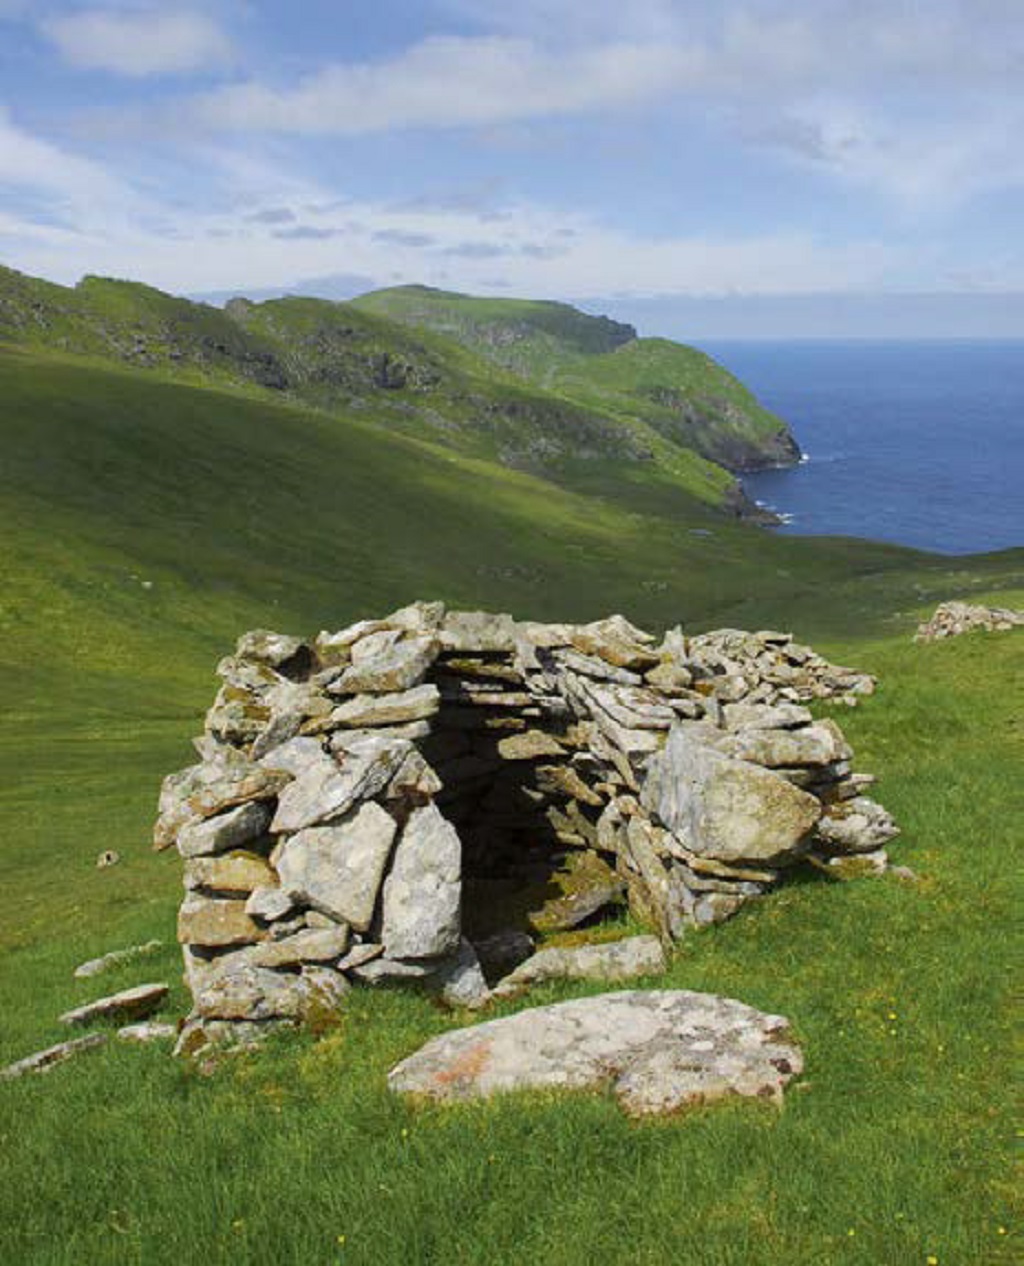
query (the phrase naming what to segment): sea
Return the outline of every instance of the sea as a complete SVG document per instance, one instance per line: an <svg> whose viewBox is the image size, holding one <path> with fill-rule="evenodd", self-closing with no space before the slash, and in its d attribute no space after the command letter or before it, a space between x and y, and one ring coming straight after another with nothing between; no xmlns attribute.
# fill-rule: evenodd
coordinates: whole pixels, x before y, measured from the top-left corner
<svg viewBox="0 0 1024 1266"><path fill-rule="evenodd" d="M806 457L798 467L743 476L744 486L749 496L783 516L783 533L861 536L956 556L1024 545L1024 341L837 341L713 342L699 345L745 383L765 405L788 422Z"/></svg>

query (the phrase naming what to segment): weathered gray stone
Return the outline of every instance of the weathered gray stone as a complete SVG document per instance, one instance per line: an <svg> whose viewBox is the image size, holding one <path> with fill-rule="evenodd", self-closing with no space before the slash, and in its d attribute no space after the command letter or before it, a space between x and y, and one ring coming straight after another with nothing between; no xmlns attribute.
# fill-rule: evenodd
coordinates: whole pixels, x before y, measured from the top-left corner
<svg viewBox="0 0 1024 1266"><path fill-rule="evenodd" d="M750 898L751 894L739 892L732 893L714 892L704 892L695 899L691 915L693 923L699 928L723 922L732 917Z"/></svg>
<svg viewBox="0 0 1024 1266"><path fill-rule="evenodd" d="M733 757L768 767L826 766L849 757L850 751L834 723L821 722L799 729L747 729L722 739L718 749Z"/></svg>
<svg viewBox="0 0 1024 1266"><path fill-rule="evenodd" d="M260 802L248 802L211 817L196 821L182 828L177 841L179 854L186 859L208 857L236 849L257 839L265 833L270 824L272 814L267 805Z"/></svg>
<svg viewBox="0 0 1024 1266"><path fill-rule="evenodd" d="M188 1018L180 1032L172 1054L176 1057L190 1059L201 1072L210 1073L216 1070L218 1055L253 1050L274 1033L293 1030L296 1026L295 1020L277 1019L255 1021L207 1019L194 1015Z"/></svg>
<svg viewBox="0 0 1024 1266"><path fill-rule="evenodd" d="M693 684L693 675L689 670L679 663L666 660L647 672L644 677L648 684L661 691L668 693L672 693L688 690Z"/></svg>
<svg viewBox="0 0 1024 1266"><path fill-rule="evenodd" d="M442 601L417 601L393 612L384 619L387 626L401 629L411 632L436 632L444 621L446 609Z"/></svg>
<svg viewBox="0 0 1024 1266"><path fill-rule="evenodd" d="M286 840L273 857L283 887L303 902L359 931L367 930L372 919L384 871L397 829L394 819L376 803L368 801L342 819L327 826L308 828Z"/></svg>
<svg viewBox="0 0 1024 1266"><path fill-rule="evenodd" d="M376 943L366 943L353 945L337 965L339 971L348 971L360 967L379 957L383 954L383 945Z"/></svg>
<svg viewBox="0 0 1024 1266"><path fill-rule="evenodd" d="M742 703L727 704L724 710L724 719L726 727L731 730L767 730L792 729L813 723L812 713L807 709L796 705L783 703L774 705Z"/></svg>
<svg viewBox="0 0 1024 1266"><path fill-rule="evenodd" d="M433 716L438 711L440 704L440 693L435 685L425 684L396 694L380 695L359 695L336 707L331 713L331 724L351 728L389 726L420 720Z"/></svg>
<svg viewBox="0 0 1024 1266"><path fill-rule="evenodd" d="M462 1101L526 1089L601 1089L610 1083L623 1109L631 1115L665 1114L735 1095L780 1100L783 1087L802 1070L802 1054L788 1036L788 1023L783 1017L766 1015L733 1000L685 991L624 991L537 1008L438 1036L392 1070L387 1084L395 1092L443 1101Z"/></svg>
<svg viewBox="0 0 1024 1266"><path fill-rule="evenodd" d="M625 685L640 685L644 679L640 674L623 668L618 668L595 656L585 654L570 648L557 651L553 658L555 663L577 675L602 681L610 681Z"/></svg>
<svg viewBox="0 0 1024 1266"><path fill-rule="evenodd" d="M596 656L617 667L644 671L657 665L661 658L650 646L654 639L631 624L620 615L614 615L606 619L573 628L571 635L572 646L587 655Z"/></svg>
<svg viewBox="0 0 1024 1266"><path fill-rule="evenodd" d="M174 1041L177 1037L177 1027L172 1024L151 1021L127 1025L118 1029L117 1034L118 1039L125 1042L144 1045L164 1041Z"/></svg>
<svg viewBox="0 0 1024 1266"><path fill-rule="evenodd" d="M388 801L405 800L414 803L425 803L442 789L442 781L417 749L409 753L383 792L383 798Z"/></svg>
<svg viewBox="0 0 1024 1266"><path fill-rule="evenodd" d="M441 645L447 651L472 653L483 652L511 651L515 649L516 639L516 627L510 615L502 613L491 613L476 611L449 611L443 621L440 633Z"/></svg>
<svg viewBox="0 0 1024 1266"><path fill-rule="evenodd" d="M397 847L391 871L384 884L382 939L387 957L399 959L441 957L452 951L460 943L461 845L456 831L432 804L413 809Z"/></svg>
<svg viewBox="0 0 1024 1266"><path fill-rule="evenodd" d="M257 763L263 768L283 771L295 777L306 770L311 765L317 765L326 754L319 739L309 736L291 737L260 757Z"/></svg>
<svg viewBox="0 0 1024 1266"><path fill-rule="evenodd" d="M213 948L235 946L256 942L266 938L266 933L246 912L246 902L239 900L222 900L203 897L193 892L188 894L180 907L178 917L178 938L181 943Z"/></svg>
<svg viewBox="0 0 1024 1266"><path fill-rule="evenodd" d="M204 730L221 743L243 746L254 741L269 721L271 716L269 707L257 696L233 686L224 685L204 718Z"/></svg>
<svg viewBox="0 0 1024 1266"><path fill-rule="evenodd" d="M266 942L253 948L248 955L248 960L254 967L277 968L295 967L305 963L318 964L337 962L345 952L350 938L349 928L345 925L338 925L333 928L309 928L283 939Z"/></svg>
<svg viewBox="0 0 1024 1266"><path fill-rule="evenodd" d="M337 666L350 663L352 646L360 640L387 627L386 622L381 620L364 620L336 632L320 631L314 642L314 649L320 663L327 666Z"/></svg>
<svg viewBox="0 0 1024 1266"><path fill-rule="evenodd" d="M276 876L265 859L254 853L242 851L234 851L214 856L202 856L190 858L186 861L184 881L186 889L203 889L218 892L249 895L257 888L269 886L275 882Z"/></svg>
<svg viewBox="0 0 1024 1266"><path fill-rule="evenodd" d="M308 645L301 639L264 630L252 630L242 635L238 641L235 654L239 659L256 661L277 668L291 660Z"/></svg>
<svg viewBox="0 0 1024 1266"><path fill-rule="evenodd" d="M295 899L289 891L278 886L265 886L254 889L245 904L245 913L251 917L269 923L284 919L295 909Z"/></svg>
<svg viewBox="0 0 1024 1266"><path fill-rule="evenodd" d="M419 684L437 656L439 644L433 636L410 636L368 658L354 662L331 689L331 693L366 694L388 694L405 691Z"/></svg>
<svg viewBox="0 0 1024 1266"><path fill-rule="evenodd" d="M268 664L232 655L225 657L217 664L216 672L225 684L255 696L262 696L274 686L286 680Z"/></svg>
<svg viewBox="0 0 1024 1266"><path fill-rule="evenodd" d="M351 654L353 665L358 666L379 658L391 650L403 640L404 634L401 629L385 628L366 635L353 644Z"/></svg>
<svg viewBox="0 0 1024 1266"><path fill-rule="evenodd" d="M487 1004L491 997L475 948L468 940L462 937L457 954L449 961L442 964L430 979L430 988L436 991L447 1006L471 1009L476 1009Z"/></svg>
<svg viewBox="0 0 1024 1266"><path fill-rule="evenodd" d="M74 978L88 978L102 973L108 970L151 955L163 949L163 942L155 939L139 945L111 951L99 957L82 963L73 972Z"/></svg>
<svg viewBox="0 0 1024 1266"><path fill-rule="evenodd" d="M810 853L808 859L814 866L838 880L847 881L882 876L889 870L888 856L884 848L876 851L836 855Z"/></svg>
<svg viewBox="0 0 1024 1266"><path fill-rule="evenodd" d="M891 816L879 803L863 796L857 797L832 806L819 823L815 835L815 843L829 852L842 853L870 853L879 849L900 833Z"/></svg>
<svg viewBox="0 0 1024 1266"><path fill-rule="evenodd" d="M197 789L188 799L188 806L200 817L209 818L250 801L263 801L271 799L280 792L290 780L290 775L281 770L265 769L250 763L241 766L232 765L219 774L215 766L213 780ZM247 841L234 840L230 847Z"/></svg>
<svg viewBox="0 0 1024 1266"><path fill-rule="evenodd" d="M372 959L356 964L346 969L359 983L375 986L408 983L422 984L436 973L439 965L437 960L421 961L414 960L410 961L397 960L378 955Z"/></svg>
<svg viewBox="0 0 1024 1266"><path fill-rule="evenodd" d="M167 997L169 990L165 983L150 983L134 987L93 1001L66 1012L59 1017L61 1023L72 1026L81 1026L99 1021L115 1019L128 1020L144 1019L158 1010Z"/></svg>
<svg viewBox="0 0 1024 1266"><path fill-rule="evenodd" d="M408 740L388 739L369 734L352 738L346 749L338 752L336 761L324 755L305 769L281 793L271 827L274 833L294 832L313 825L341 817L359 800L371 798L384 788L412 749Z"/></svg>
<svg viewBox="0 0 1024 1266"><path fill-rule="evenodd" d="M304 967L299 975L247 965L219 976L195 995L195 1014L204 1019L242 1020L253 1021L273 1019L307 1020L338 1009L350 985L341 973L322 967Z"/></svg>
<svg viewBox="0 0 1024 1266"><path fill-rule="evenodd" d="M746 861L782 864L800 856L823 811L819 801L766 769L724 756L691 737L680 724L670 734L665 749L651 760L640 800L693 853L727 862Z"/></svg>
<svg viewBox="0 0 1024 1266"><path fill-rule="evenodd" d="M521 963L495 987L494 997L513 996L530 985L556 979L617 981L664 972L667 965L665 951L659 939L653 936L636 936L612 942L568 947L551 947L543 949Z"/></svg>
<svg viewBox="0 0 1024 1266"><path fill-rule="evenodd" d="M40 1073L48 1071L56 1065L72 1058L76 1055L105 1044L107 1040L107 1033L95 1033L54 1045L24 1058L0 1069L0 1080L12 1080L31 1073Z"/></svg>

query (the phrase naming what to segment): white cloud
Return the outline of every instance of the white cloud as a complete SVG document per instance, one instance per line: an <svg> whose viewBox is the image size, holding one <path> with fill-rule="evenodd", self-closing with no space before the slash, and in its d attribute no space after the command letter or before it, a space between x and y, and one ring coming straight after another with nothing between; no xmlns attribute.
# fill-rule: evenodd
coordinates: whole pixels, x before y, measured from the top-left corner
<svg viewBox="0 0 1024 1266"><path fill-rule="evenodd" d="M255 82L227 86L205 95L195 104L199 118L215 127L315 134L361 134L398 128L476 126L517 119L574 113L628 104L667 90L676 79L690 71L690 55L681 49L649 44L598 45L564 56L546 53L527 40L507 38L437 37L420 42L389 62L336 64L303 79L292 89L277 90Z"/></svg>
<svg viewBox="0 0 1024 1266"><path fill-rule="evenodd" d="M140 12L95 9L50 19L42 22L42 29L56 46L65 61L79 69L102 70L130 77L187 73L226 63L232 51L227 36L211 19L198 12L153 10Z"/></svg>
<svg viewBox="0 0 1024 1266"><path fill-rule="evenodd" d="M86 207L125 201L127 192L122 182L108 172L102 165L68 151L17 126L10 117L9 113L0 106L0 188L7 187L56 195L62 203L82 209Z"/></svg>
<svg viewBox="0 0 1024 1266"><path fill-rule="evenodd" d="M932 0L928 12L883 0L754 0L722 7L671 0L638 0L637 6L594 0L575 23L576 0L525 0L516 6L489 0L449 0L452 10L475 17L488 35L428 38L385 60L331 63L283 87L254 81L229 84L194 99L177 117L219 131L321 135L359 135L403 129L487 129L568 116L619 117L634 106L668 111L685 128L688 119L717 119L751 145L770 147L905 207L953 206L975 192L1016 183L1024 158L1017 77L1024 54L1024 26L1002 0Z"/></svg>

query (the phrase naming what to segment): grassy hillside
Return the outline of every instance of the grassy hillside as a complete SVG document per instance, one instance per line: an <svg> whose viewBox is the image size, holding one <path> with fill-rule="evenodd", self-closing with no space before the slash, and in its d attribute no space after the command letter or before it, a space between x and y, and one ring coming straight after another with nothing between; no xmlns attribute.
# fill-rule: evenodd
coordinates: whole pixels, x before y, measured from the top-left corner
<svg viewBox="0 0 1024 1266"><path fill-rule="evenodd" d="M349 306L450 336L492 362L589 407L609 412L623 419L641 419L674 444L695 451L730 470L739 472L796 461L800 451L783 421L765 409L741 383L703 352L666 339L638 339L634 328L603 317L588 316L565 304L511 299L478 298L419 286L404 286L373 292L356 300Z"/></svg>
<svg viewBox="0 0 1024 1266"><path fill-rule="evenodd" d="M156 1051L110 1047L42 1077L1 1086L0 1262L25 1266L133 1263L509 1263L522 1261L722 1264L996 1262L1016 1233L1009 1184L1009 923L1013 907L1024 639L1019 634L918 648L907 641L916 617L944 596L1002 591L1004 601L1024 603L1024 551L951 561L861 541L772 537L652 479L621 488L599 461L572 487L390 422L369 392L363 408L335 412L203 374L189 385L170 364L140 370L81 355L0 346L0 593L0 897L0 1064L63 1037L55 1015L98 990L70 974L83 958L156 936L166 944L155 960L101 978L103 989L169 978L176 1015L186 1008L172 936L181 880L176 858L148 850L159 778L191 759L188 743L213 692L213 664L247 626L315 632L425 596L547 619L585 619L619 609L645 626L781 625L883 678L879 696L841 721L906 833L894 852L923 875L922 885L798 883L731 924L686 942L662 984L720 991L792 1017L810 1058L805 1088L792 1093L782 1116L755 1104L636 1129L601 1097L523 1099L455 1112L415 1111L387 1096L382 1077L393 1062L452 1021L421 998L365 992L322 1042L296 1037L205 1081ZM531 1003L578 995L578 985L537 992ZM113 847L122 864L98 871L95 856Z"/></svg>
<svg viewBox="0 0 1024 1266"><path fill-rule="evenodd" d="M73 289L58 287L0 267L0 345L89 356L193 384L230 388L257 398L282 397L332 413L360 412L379 425L439 442L457 451L556 477L564 486L623 483L667 495L750 512L733 479L709 457L717 429L709 421L707 454L685 428L673 430L641 416L643 409L616 409L597 392L589 400L529 382L441 333L396 322L355 305L312 299L287 299L258 304L236 299L223 310L177 298L136 283L88 276ZM592 339L594 320L566 307L564 321L579 331L578 346L612 345ZM739 444L745 443L745 423L738 417L731 426Z"/></svg>

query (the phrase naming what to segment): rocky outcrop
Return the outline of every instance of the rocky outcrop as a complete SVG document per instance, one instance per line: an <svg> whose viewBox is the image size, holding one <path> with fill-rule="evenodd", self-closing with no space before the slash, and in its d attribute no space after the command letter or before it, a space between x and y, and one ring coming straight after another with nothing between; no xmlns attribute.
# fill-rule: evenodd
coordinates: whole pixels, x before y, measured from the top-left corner
<svg viewBox="0 0 1024 1266"><path fill-rule="evenodd" d="M737 1096L781 1101L783 1089L803 1068L802 1054L790 1035L786 1018L764 1014L731 999L685 991L629 992L607 994L538 1008L437 1036L391 1071L389 1085L393 1092L443 1102L458 1102L527 1089L598 1090L610 1085L622 1109L631 1116L663 1115Z"/></svg>
<svg viewBox="0 0 1024 1266"><path fill-rule="evenodd" d="M195 1009L180 1046L191 1051L226 1024L245 1024L250 1035L323 1015L339 1005L351 985L416 984L457 1005L480 1005L488 993L477 945L493 981L499 958L513 968L532 948L531 936L577 927L625 904L666 945L693 928L720 921L776 886L793 867L809 859L837 878L847 874L836 859L871 856L858 870L885 869L884 844L897 833L889 814L864 794L872 779L852 772L852 753L835 722L814 719L803 703L828 698L854 703L875 688L871 677L829 664L785 633L724 630L690 638L673 629L660 642L619 615L584 625L537 624L490 613L446 611L440 603L421 603L307 641L263 632L249 633L217 668L223 683L196 744L201 762L164 780L155 846L178 845L187 887L178 924ZM564 967L583 976L605 954L611 976L629 975L626 946ZM505 990L548 973L542 952ZM527 950L510 955L484 949L512 943L517 933ZM646 949L636 970L656 970Z"/></svg>
<svg viewBox="0 0 1024 1266"><path fill-rule="evenodd" d="M932 617L919 626L914 638L915 642L928 642L976 631L1007 631L1015 627L1024 626L1024 611L970 604L958 601L951 601L939 605Z"/></svg>

